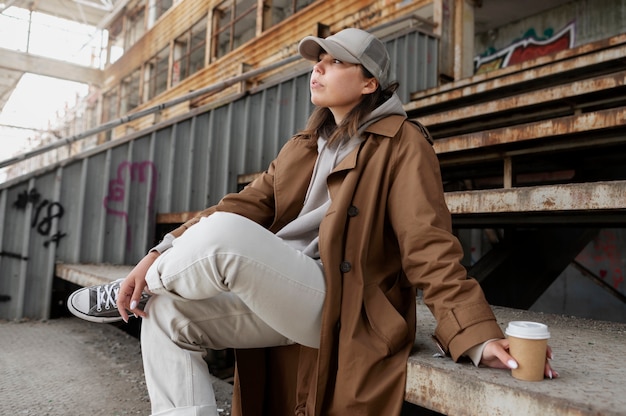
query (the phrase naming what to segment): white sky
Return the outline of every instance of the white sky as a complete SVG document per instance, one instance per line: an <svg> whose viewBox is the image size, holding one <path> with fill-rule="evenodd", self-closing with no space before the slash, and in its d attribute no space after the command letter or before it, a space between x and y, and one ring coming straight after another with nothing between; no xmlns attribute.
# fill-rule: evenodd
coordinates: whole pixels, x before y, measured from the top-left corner
<svg viewBox="0 0 626 416"><path fill-rule="evenodd" d="M55 124L57 113L62 114L67 104L70 108L76 103L77 97L87 96L88 85L64 80L27 73L22 76L10 98L0 113L0 161L5 160L29 148L29 139L35 136L36 132L22 128L39 130L48 128L49 123ZM63 60L82 65L98 66L100 62L98 54L101 40L100 34L93 27L39 13L33 13L30 42L27 37L28 25L28 10L9 7L0 13L0 48L15 50L34 54ZM4 125L22 127L18 128L4 127Z"/></svg>
<svg viewBox="0 0 626 416"><path fill-rule="evenodd" d="M36 135L32 130L3 127L5 125L44 130L48 127L48 123L55 120L57 112L62 116L66 103L71 107L76 103L76 97L86 96L88 85L27 73L21 78L11 97L0 113L0 160L4 160L10 157L16 152L23 150L24 145L28 143L27 138Z"/></svg>

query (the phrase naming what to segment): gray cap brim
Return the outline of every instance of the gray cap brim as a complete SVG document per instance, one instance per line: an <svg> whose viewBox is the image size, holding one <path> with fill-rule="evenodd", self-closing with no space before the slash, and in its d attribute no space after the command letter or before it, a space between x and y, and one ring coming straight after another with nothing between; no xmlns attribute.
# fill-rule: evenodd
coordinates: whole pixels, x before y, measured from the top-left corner
<svg viewBox="0 0 626 416"><path fill-rule="evenodd" d="M302 57L308 60L314 61L318 61L320 53L323 50L333 57L343 62L355 64L360 64L361 62L357 58L336 42L330 41L312 36L307 36L300 41L298 48L299 52Z"/></svg>

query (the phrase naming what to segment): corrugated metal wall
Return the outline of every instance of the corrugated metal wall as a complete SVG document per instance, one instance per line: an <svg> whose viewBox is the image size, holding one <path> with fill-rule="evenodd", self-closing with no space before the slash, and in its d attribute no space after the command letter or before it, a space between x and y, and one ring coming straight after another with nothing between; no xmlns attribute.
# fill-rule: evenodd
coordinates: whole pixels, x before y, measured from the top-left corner
<svg viewBox="0 0 626 416"><path fill-rule="evenodd" d="M0 186L0 319L48 318L55 261L75 263L135 264L154 242L155 214L199 210L217 202L223 195L237 190L237 175L263 171L292 134L304 126L312 107L310 103L307 72L222 106L175 122L167 126L109 143L82 156ZM437 39L419 32L412 32L386 42L402 89L398 93L406 103L411 92L435 86L437 81Z"/></svg>

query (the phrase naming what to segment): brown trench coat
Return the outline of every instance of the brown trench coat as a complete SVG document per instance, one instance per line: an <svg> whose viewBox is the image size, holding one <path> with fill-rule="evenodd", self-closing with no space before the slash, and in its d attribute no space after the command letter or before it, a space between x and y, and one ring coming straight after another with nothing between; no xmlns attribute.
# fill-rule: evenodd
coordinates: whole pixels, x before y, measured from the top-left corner
<svg viewBox="0 0 626 416"><path fill-rule="evenodd" d="M455 361L469 348L486 340L503 336L477 282L468 278L461 263L462 248L451 232L451 218L444 199L438 161L424 129L398 116L390 116L367 127L365 141L336 167L327 180L332 203L320 227L319 244L327 286L319 350L296 346L237 351L237 368L232 415L308 415L352 415L384 416L399 415L404 395L407 359L415 338L416 288L422 289L424 300L437 320L436 337ZM317 155L317 144L315 140L295 136L288 142L266 172L238 194L227 195L219 204L204 211L200 216L223 210L242 214L275 232L296 217L302 205ZM196 217L173 232L177 236L196 221Z"/></svg>

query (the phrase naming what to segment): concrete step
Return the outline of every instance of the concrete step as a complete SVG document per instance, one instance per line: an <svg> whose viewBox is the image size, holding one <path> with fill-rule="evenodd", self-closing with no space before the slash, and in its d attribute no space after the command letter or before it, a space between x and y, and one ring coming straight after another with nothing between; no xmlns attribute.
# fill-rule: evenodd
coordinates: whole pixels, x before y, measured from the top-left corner
<svg viewBox="0 0 626 416"><path fill-rule="evenodd" d="M525 109L548 103L553 107L560 105L565 98L571 106L576 97L588 94L601 93L605 96L613 93L612 88L624 87L624 78L619 73L624 70L623 59L626 53L626 34L621 34L610 38L568 49L555 54L538 58L497 70L475 75L412 94L410 102L405 107L408 113L428 120L427 126L462 121L466 123L468 119L521 108ZM569 85L574 88L558 90L565 85ZM608 74L615 74L616 78L604 78ZM437 114L444 115L441 120Z"/></svg>
<svg viewBox="0 0 626 416"><path fill-rule="evenodd" d="M477 368L468 362L457 364L448 359L436 355L438 350L430 340L430 335L434 333L435 321L426 306L418 304L418 318L417 339L408 363L408 376L406 398L411 403L448 415L552 416L563 415L624 415L626 411L626 396L623 391L626 378L626 367L620 363L626 352L626 324L591 320L574 317L539 313L493 306L499 324L504 329L509 322L515 320L539 321L548 325L551 333L550 345L554 353L553 368L560 374L559 378L537 382L520 381L513 378L508 370Z"/></svg>
<svg viewBox="0 0 626 416"><path fill-rule="evenodd" d="M127 265L97 264L70 264L58 263L55 268L55 273L56 277L83 287L105 284L118 279L125 278L133 268L135 266ZM213 384L218 405L222 410L219 415L226 416L230 414L233 386L226 380L214 377ZM88 324L96 327L101 324ZM211 359L211 353L206 359Z"/></svg>
<svg viewBox="0 0 626 416"><path fill-rule="evenodd" d="M558 223L593 224L604 224L610 221L613 225L626 223L626 180L609 181L531 186L446 192L445 199L452 216L453 222L456 226L471 227L499 226L503 224L554 224ZM157 224L169 225L182 223L198 215L201 211L157 214Z"/></svg>
<svg viewBox="0 0 626 416"><path fill-rule="evenodd" d="M626 324L597 321L568 316L552 315L494 306L494 312L503 330L509 321L518 320L540 321L548 325L552 336L550 342L554 354L553 367L560 374L559 378L537 382L525 382L514 379L507 370L476 368L470 362L457 363L437 355L438 350L431 340L435 327L435 320L426 306L418 301L417 312L418 316L417 335L414 349L409 359L406 399L410 403L448 415L485 415L516 416L601 415L610 416L625 415L626 399L623 390L626 377L626 366L621 365L621 357L626 356ZM123 276L131 270L133 266L57 264L56 270L57 276L80 285L100 284Z"/></svg>
<svg viewBox="0 0 626 416"><path fill-rule="evenodd" d="M55 275L64 280L75 284L84 287L99 285L108 283L115 280L125 278L130 272L134 266L126 265L98 264L74 264L58 263L55 267Z"/></svg>

